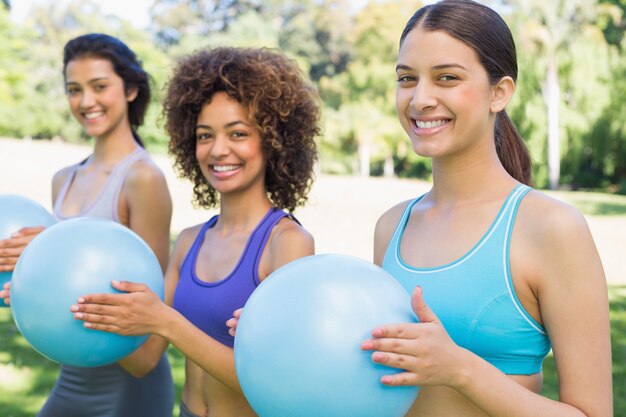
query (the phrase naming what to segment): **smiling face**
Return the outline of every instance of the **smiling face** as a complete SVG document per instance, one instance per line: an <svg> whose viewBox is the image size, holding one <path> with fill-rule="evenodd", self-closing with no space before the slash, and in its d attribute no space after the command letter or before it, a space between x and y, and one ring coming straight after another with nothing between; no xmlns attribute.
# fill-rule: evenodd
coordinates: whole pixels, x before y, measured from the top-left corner
<svg viewBox="0 0 626 417"><path fill-rule="evenodd" d="M397 86L396 105L400 122L410 138L415 152L420 155L430 157L441 157L454 154L475 146L493 146L494 125L496 113L504 108L501 91L495 86L490 85L487 74L475 53L470 47L442 31L426 31L418 27L410 31L400 47L397 65Z"/></svg>
<svg viewBox="0 0 626 417"><path fill-rule="evenodd" d="M136 96L136 90L126 94L123 80L116 74L110 61L102 58L87 56L71 60L67 65L65 73L66 84L66 93L72 114L83 127L88 135L97 138L105 138L113 134L121 134L130 132L130 125L128 117L128 105Z"/></svg>
<svg viewBox="0 0 626 417"><path fill-rule="evenodd" d="M219 92L212 97L211 101L205 104L198 116L196 127L196 157L203 174L211 186L222 195L244 191L254 188L265 193L265 159L263 155L261 134L256 126L250 119L247 111L240 103L223 92Z"/></svg>

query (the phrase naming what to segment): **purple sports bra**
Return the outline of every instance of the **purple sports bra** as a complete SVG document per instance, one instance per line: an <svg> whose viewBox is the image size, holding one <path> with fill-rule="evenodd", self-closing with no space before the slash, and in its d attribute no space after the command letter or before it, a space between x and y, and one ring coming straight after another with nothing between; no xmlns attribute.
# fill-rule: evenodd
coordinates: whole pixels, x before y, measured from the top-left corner
<svg viewBox="0 0 626 417"><path fill-rule="evenodd" d="M199 250L203 242L206 231L215 225L219 216L215 216L203 225L181 266L178 284L174 296L173 307L182 314L191 322L210 336L226 346L233 347L234 339L229 333L225 322L232 317L233 311L244 306L249 297L259 284L258 268L261 256L274 226L283 218L290 215L279 209L272 207L250 235L241 257L231 273L221 280L214 282L204 282L196 276L195 268Z"/></svg>

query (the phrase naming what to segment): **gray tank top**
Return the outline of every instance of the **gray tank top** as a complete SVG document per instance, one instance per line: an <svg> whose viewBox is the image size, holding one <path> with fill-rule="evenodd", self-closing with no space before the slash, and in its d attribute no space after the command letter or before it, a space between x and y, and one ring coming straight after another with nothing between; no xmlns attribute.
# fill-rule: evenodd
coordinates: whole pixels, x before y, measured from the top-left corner
<svg viewBox="0 0 626 417"><path fill-rule="evenodd" d="M114 167L99 196L87 207L82 212L75 216L65 216L61 211L62 204L73 181L80 166L90 162L93 156L92 154L85 162L74 165L70 168L70 172L57 197L53 205L53 215L57 221L64 220L74 217L93 217L109 219L119 223L118 206L120 192L127 174L132 165L136 162L142 160L150 160L150 156L145 149L139 147L123 159Z"/></svg>
<svg viewBox="0 0 626 417"><path fill-rule="evenodd" d="M59 376L49 397L36 417L171 417L175 400L174 386L169 363L165 353L156 367L144 378L135 378L116 363L108 365L90 368L76 367L61 364ZM74 165L54 204L53 215L58 221L76 217L90 216L109 219L120 223L117 209L120 192L129 169L137 161L150 159L149 154L142 148L138 148L117 164L105 184L100 194L92 204L76 216L64 216L61 212L61 206L78 169L82 164ZM83 164L91 160L90 156Z"/></svg>

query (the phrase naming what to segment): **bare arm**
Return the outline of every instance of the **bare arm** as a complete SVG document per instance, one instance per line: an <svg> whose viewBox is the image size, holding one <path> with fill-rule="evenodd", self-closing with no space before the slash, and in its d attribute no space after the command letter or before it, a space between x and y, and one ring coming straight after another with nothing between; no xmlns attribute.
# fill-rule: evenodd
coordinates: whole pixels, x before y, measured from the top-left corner
<svg viewBox="0 0 626 417"><path fill-rule="evenodd" d="M234 390L241 392L235 370L233 350L212 338L194 325L178 312L164 303L160 303L153 293L140 284L122 283L115 288L125 291L133 291L129 294L87 295L80 304L73 306L80 319L86 321L86 327L123 334L139 334L152 333L160 336L176 346L180 351L210 374ZM313 254L313 240L307 232L300 228L294 228L287 225L284 229L278 226L269 243L266 251L270 269L280 267L285 263L302 256ZM190 246L190 242L184 251L176 249L172 260L180 259L174 263L179 264ZM168 271L168 281L174 276L174 271ZM170 305L173 291L168 290Z"/></svg>
<svg viewBox="0 0 626 417"><path fill-rule="evenodd" d="M261 266L260 279L263 280L274 271L281 266L298 258L315 254L314 241L312 236L305 230L292 221L285 219L275 228L274 233L270 242L270 249L267 256L262 259ZM242 307L233 312L233 317L226 322L231 336L235 337L237 325L243 309Z"/></svg>
<svg viewBox="0 0 626 417"><path fill-rule="evenodd" d="M139 349L119 362L128 372L137 377L143 376L152 370L158 363L168 345L168 341L159 335L164 327L168 325L167 321L170 314L175 311L169 307L173 304L174 293L179 279L179 271L184 258L196 235L198 228L191 228L182 232L176 242L168 268L165 275L165 295L163 303L146 285L124 281L114 283L113 287L128 294L94 294L84 296L79 303L71 307L76 319L85 321L85 327L126 335L134 335L153 334Z"/></svg>
<svg viewBox="0 0 626 417"><path fill-rule="evenodd" d="M180 314L172 315L168 334L164 335L180 350L189 358L209 373L236 391L241 392L241 388L239 384L235 370L233 350L214 340L187 321ZM261 261L260 274L262 280L275 270L289 262L302 257L314 254L314 241L310 234L294 222L284 218L274 229Z"/></svg>
<svg viewBox="0 0 626 417"><path fill-rule="evenodd" d="M160 170L150 162L142 162L134 165L123 186L122 195L127 205L129 214L128 227L139 235L151 248L159 260L161 267L165 271L167 267L170 247L170 228L172 212L172 202L165 178Z"/></svg>
<svg viewBox="0 0 626 417"><path fill-rule="evenodd" d="M374 331L374 339L363 343L364 350L373 350L373 360L408 371L384 377L383 383L390 385L446 385L457 390L488 415L494 417L504 416L511 417L535 416L612 417L612 400L611 351L607 291L603 270L595 246L583 217L573 209L541 198L531 198L534 202L521 209L518 218L526 218L522 233L532 256L523 258L528 263L537 262L527 270L539 304L542 320L550 336L557 365L560 400L554 401L528 390L476 355L454 344L437 318L423 301L419 287L413 295L413 307L420 320L420 324L403 324L384 326Z"/></svg>
<svg viewBox="0 0 626 417"><path fill-rule="evenodd" d="M609 314L606 281L598 253L584 218L576 211L567 207L547 207L535 214L543 213L544 218L533 238L536 249L532 254L537 261L538 276L536 290L543 320L552 344L559 381L559 401L553 401L523 389L491 368L474 360L469 362L467 376L481 373L485 378L466 378L458 389L491 416L569 416L608 417L613 415L611 352Z"/></svg>
<svg viewBox="0 0 626 417"><path fill-rule="evenodd" d="M150 162L141 162L134 164L125 181L121 194L128 209L128 227L139 235L150 247L158 258L161 268L165 271L168 264L169 250L170 227L172 211L172 203L165 179L161 171ZM124 369L136 376L144 375L155 367L167 346L167 342L157 336L151 336L145 344L132 354L118 362Z"/></svg>

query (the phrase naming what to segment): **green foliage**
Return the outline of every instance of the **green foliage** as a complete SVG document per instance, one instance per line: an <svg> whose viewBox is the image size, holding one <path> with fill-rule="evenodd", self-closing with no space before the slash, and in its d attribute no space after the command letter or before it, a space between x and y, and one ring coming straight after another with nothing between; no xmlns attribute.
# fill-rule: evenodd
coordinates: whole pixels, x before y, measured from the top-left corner
<svg viewBox="0 0 626 417"><path fill-rule="evenodd" d="M603 144L598 147L592 147L596 124L612 104L611 99L610 85L606 70L610 65L610 58L612 51L606 43L599 43L590 36L575 39L572 43L569 53L562 57L563 68L562 85L564 104L562 108L562 125L566 133L563 142L562 181L576 187L580 186L589 187L594 184L601 185L604 170L611 168L598 166L594 152L602 152ZM595 59L588 59L592 54Z"/></svg>
<svg viewBox="0 0 626 417"><path fill-rule="evenodd" d="M288 0L154 0L149 34L136 30L126 21L103 14L96 0L70 0L39 5L27 21L21 24L11 22L5 9L0 8L0 109L0 136L47 138L59 137L67 141L84 141L84 133L71 116L64 96L61 63L62 48L67 40L80 34L96 31L118 35L137 52L153 79L153 101L144 124L139 132L150 149L166 150L168 139L162 127L160 99L173 65L178 58L202 48L225 45L277 47L296 60L319 90L324 106L324 135L320 139L322 170L335 173L369 172L378 176L392 160L395 175L429 177L430 161L415 156L397 121L395 109L395 64L400 34L407 19L422 4L416 0L373 0L358 10L350 9L350 0L306 0L295 2ZM548 185L547 152L548 138L546 108L543 94L547 60L551 53L557 59L561 91L560 120L562 183L577 188L597 188L626 193L626 60L623 42L625 0L508 0L507 19L518 44L519 74L516 93L507 110L524 138L532 155L535 187ZM372 167L360 167L369 160Z"/></svg>
<svg viewBox="0 0 626 417"><path fill-rule="evenodd" d="M610 12L606 13L605 16L598 21L598 25L603 31L608 42L613 45L620 45L624 37L624 32L626 29L626 0L600 0L600 4L604 7L610 8Z"/></svg>
<svg viewBox="0 0 626 417"><path fill-rule="evenodd" d="M547 128L546 104L548 99L545 79L548 63L556 61L561 92L559 107L559 123L561 155L561 183L577 188L616 188L623 177L615 167L619 164L620 151L624 139L619 128L613 127L613 142L607 140L607 131L615 124L613 116L617 109L623 108L623 96L615 95L617 81L613 71L620 71L624 64L614 65L617 57L622 55L616 47L609 45L601 30L605 21L620 14L614 5L599 4L597 0L561 0L550 2L538 0L512 0L514 13L509 18L509 23L516 37L520 70L517 95L509 108L512 118L527 141L534 163L535 186L544 186L548 184L547 165L547 151L549 138Z"/></svg>

